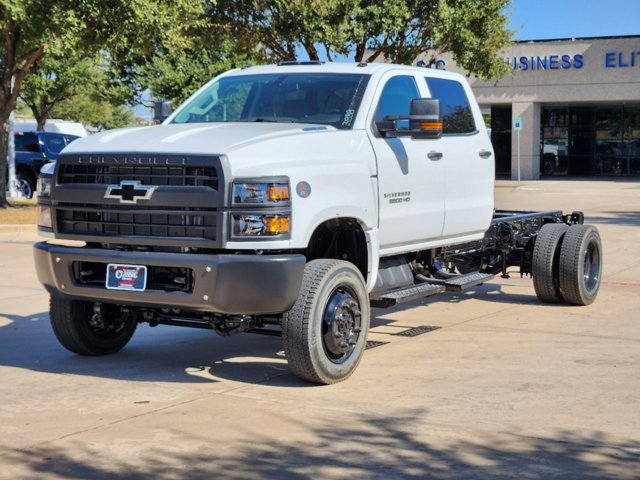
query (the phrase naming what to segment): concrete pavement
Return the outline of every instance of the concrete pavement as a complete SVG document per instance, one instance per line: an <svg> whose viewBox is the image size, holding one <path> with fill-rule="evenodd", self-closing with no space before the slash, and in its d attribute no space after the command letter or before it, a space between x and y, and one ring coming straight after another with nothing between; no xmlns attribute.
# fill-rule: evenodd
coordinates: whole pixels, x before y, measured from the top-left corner
<svg viewBox="0 0 640 480"><path fill-rule="evenodd" d="M605 278L597 301L589 307L549 306L538 303L530 279L497 280L462 295L447 294L389 310L375 310L369 340L381 344L368 350L357 372L347 382L327 387L311 386L288 374L278 338L247 335L223 339L210 332L141 325L131 343L119 355L97 358L75 357L57 344L48 322L48 298L35 279L30 246L37 236L30 227L0 227L0 478L219 478L242 479L281 478L640 478L640 255L640 181L561 181L523 182L499 181L496 187L497 208L585 210L587 222L597 224L604 242ZM413 338L396 334L417 326L441 327Z"/></svg>

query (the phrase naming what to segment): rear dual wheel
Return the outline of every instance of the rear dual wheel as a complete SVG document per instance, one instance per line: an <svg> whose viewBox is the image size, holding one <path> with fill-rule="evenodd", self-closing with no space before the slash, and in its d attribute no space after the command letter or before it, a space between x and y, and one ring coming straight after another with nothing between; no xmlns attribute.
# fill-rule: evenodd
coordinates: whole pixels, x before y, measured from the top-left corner
<svg viewBox="0 0 640 480"><path fill-rule="evenodd" d="M598 231L595 226L584 225L546 224L542 227L536 239L533 252L532 271L533 281L536 294L541 301L547 303L559 303L564 302L575 305L589 305L595 300L600 286L602 267L602 245Z"/></svg>
<svg viewBox="0 0 640 480"><path fill-rule="evenodd" d="M559 224L552 223L543 225L536 238L533 252L532 273L534 288L537 296L539 300L545 303L561 303L563 299L560 288L559 273L559 264L561 245L565 235L569 227L565 224Z"/></svg>
<svg viewBox="0 0 640 480"><path fill-rule="evenodd" d="M596 227L588 225L575 225L569 228L562 243L560 254L559 276L561 292L565 302L576 305L589 305L595 300L600 286L603 262L601 238Z"/></svg>

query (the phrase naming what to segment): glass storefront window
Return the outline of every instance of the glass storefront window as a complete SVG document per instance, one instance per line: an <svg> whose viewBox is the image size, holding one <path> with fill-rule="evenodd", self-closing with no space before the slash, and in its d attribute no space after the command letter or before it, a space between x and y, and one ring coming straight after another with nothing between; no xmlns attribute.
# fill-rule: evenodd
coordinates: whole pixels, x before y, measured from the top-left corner
<svg viewBox="0 0 640 480"><path fill-rule="evenodd" d="M542 131L541 154L541 173L545 175L567 175L567 165L569 138L568 132L569 114L568 109L544 109L542 117L543 125Z"/></svg>
<svg viewBox="0 0 640 480"><path fill-rule="evenodd" d="M571 175L640 176L640 106L636 105L628 106L613 105L593 107L557 107L543 108L541 131L541 160L540 167L542 175Z"/></svg>
<svg viewBox="0 0 640 480"><path fill-rule="evenodd" d="M596 112L596 118L595 133L596 141L595 164L595 173L605 175L621 175L623 170L622 113L622 108L599 108Z"/></svg>
<svg viewBox="0 0 640 480"><path fill-rule="evenodd" d="M624 125L623 134L625 141L625 154L627 162L628 175L636 176L640 175L640 107L625 107L624 112Z"/></svg>

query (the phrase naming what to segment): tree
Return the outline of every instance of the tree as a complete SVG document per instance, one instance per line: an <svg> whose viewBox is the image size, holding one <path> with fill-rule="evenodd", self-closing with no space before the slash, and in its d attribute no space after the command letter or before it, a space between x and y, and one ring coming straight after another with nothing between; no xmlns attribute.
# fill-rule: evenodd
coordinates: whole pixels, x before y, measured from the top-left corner
<svg viewBox="0 0 640 480"><path fill-rule="evenodd" d="M201 15L204 0L113 0L102 2L91 0L0 0L0 208L6 207L6 165L9 123L9 116L14 109L24 81L47 52L78 52L92 56L101 52L106 54L111 79L129 85L133 96L141 90L135 74L142 64L151 59L156 48L160 46L168 49L181 46L185 28L196 15Z"/></svg>
<svg viewBox="0 0 640 480"><path fill-rule="evenodd" d="M340 55L354 56L355 61L371 62L382 58L395 63L412 64L419 55L430 53L432 63L438 54L451 51L458 65L484 79L504 73L506 69L498 52L510 42L511 32L506 28L507 18L504 12L511 0L386 0L382 2L375 0L218 0L210 9L212 17L229 19L230 27L238 37L252 38L261 45L266 54L276 61L295 60L299 51L305 51L311 60L319 60L321 48L325 50L326 57L331 60Z"/></svg>
<svg viewBox="0 0 640 480"><path fill-rule="evenodd" d="M78 95L104 91L108 91L106 73L103 68L101 55L88 56L79 52L64 53L57 52L48 54L35 65L31 74L26 77L20 92L20 97L29 107L37 122L37 130L44 130L45 124L53 110L61 103L69 100Z"/></svg>
<svg viewBox="0 0 640 480"><path fill-rule="evenodd" d="M50 112L52 118L62 118L79 122L90 126L96 130L104 130L129 126L135 123L132 111L124 106L115 104L100 97L99 95L87 92L81 93L57 103Z"/></svg>
<svg viewBox="0 0 640 480"><path fill-rule="evenodd" d="M220 15L216 2L208 0L203 10L184 28L183 37L186 41L177 48L155 48L153 57L139 72L140 83L150 89L156 99L170 99L176 105L183 101L205 83L219 74L230 69L267 61L267 57L257 48L258 41L256 36L233 28L229 18ZM235 3L231 8L240 8Z"/></svg>
<svg viewBox="0 0 640 480"><path fill-rule="evenodd" d="M147 65L144 71L144 83L151 91L155 98L164 100L169 98L175 106L181 103L205 83L221 73L230 69L250 65L256 63L257 55L249 48L245 49L239 48L237 43L230 38L218 38L211 43L202 41L203 37L194 36L192 45L186 51L157 53ZM207 45L198 45L203 42Z"/></svg>
<svg viewBox="0 0 640 480"><path fill-rule="evenodd" d="M6 162L8 146L9 116L16 106L18 95L25 78L29 73L34 65L44 54L49 45L48 38L61 27L55 21L47 26L46 17L53 17L53 2L41 1L9 2L3 0L0 4L0 45L2 49L0 53L0 208L6 207Z"/></svg>

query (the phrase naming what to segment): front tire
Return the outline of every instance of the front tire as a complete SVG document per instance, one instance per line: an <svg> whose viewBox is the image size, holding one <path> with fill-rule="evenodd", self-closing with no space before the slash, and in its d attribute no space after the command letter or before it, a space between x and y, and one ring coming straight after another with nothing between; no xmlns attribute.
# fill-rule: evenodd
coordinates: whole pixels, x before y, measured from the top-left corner
<svg viewBox="0 0 640 480"><path fill-rule="evenodd" d="M303 379L317 384L331 384L346 380L355 370L365 349L370 319L370 310L368 294L363 277L357 268L349 262L330 259L319 259L306 263L302 286L298 299L291 310L283 318L283 346L290 368L294 374Z"/></svg>
<svg viewBox="0 0 640 480"><path fill-rule="evenodd" d="M67 350L81 355L96 356L114 353L120 350L129 342L137 327L137 320L133 314L121 311L118 306L77 300L67 300L52 296L50 302L50 318L53 330L58 340Z"/></svg>

